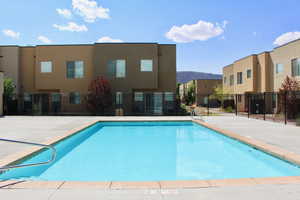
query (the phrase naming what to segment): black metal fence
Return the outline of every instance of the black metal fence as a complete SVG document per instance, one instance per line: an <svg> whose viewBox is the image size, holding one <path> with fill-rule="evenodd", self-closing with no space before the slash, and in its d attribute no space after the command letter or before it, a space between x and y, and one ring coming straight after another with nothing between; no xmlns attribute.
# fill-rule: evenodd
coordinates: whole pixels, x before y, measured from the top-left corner
<svg viewBox="0 0 300 200"><path fill-rule="evenodd" d="M237 94L215 95L197 95L194 102L189 102L190 105L194 104L197 105L196 111L201 115L221 115L232 114L240 116L245 116L249 118L254 118L259 119L279 122L283 123L300 124L300 91L295 92L277 92L255 93Z"/></svg>
<svg viewBox="0 0 300 200"><path fill-rule="evenodd" d="M165 92L138 92L134 93L117 93L101 97L93 97L88 94L70 93L29 93L14 95L10 97L4 97L4 114L7 115L79 115L87 115L110 116L118 115L135 116L155 116L166 115L170 116L177 115L187 115L186 109L181 109L180 100L176 98L176 94Z"/></svg>

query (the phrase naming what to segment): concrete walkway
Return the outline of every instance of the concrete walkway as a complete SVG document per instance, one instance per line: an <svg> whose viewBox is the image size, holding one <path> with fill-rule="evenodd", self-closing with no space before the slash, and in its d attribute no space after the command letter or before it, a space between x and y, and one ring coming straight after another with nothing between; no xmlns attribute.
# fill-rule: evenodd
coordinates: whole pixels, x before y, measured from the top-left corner
<svg viewBox="0 0 300 200"><path fill-rule="evenodd" d="M210 124L222 129L228 130L241 135L252 138L260 140L266 143L271 144L290 151L295 153L300 154L300 127L293 125L285 125L281 123L272 122L270 121L266 121L244 117L230 115L228 116L220 116L204 117L205 121Z"/></svg>
<svg viewBox="0 0 300 200"><path fill-rule="evenodd" d="M179 199L186 200L218 199L239 200L267 199L278 200L300 200L300 184L289 184L285 185L266 185L244 186L235 186L195 189L177 190L91 190L75 189L46 190L10 189L0 189L0 199L7 199L11 200L18 199L41 200L48 199L53 200L70 199L75 200L80 199L86 199L90 200L99 199L120 199L125 200L166 199L175 200ZM274 123L242 117L228 116L216 116L214 117L204 117L205 121L220 128L228 130L244 136L251 137L300 154L300 128L293 126ZM0 118L0 138L4 138L24 140L39 142L45 141L52 137L63 134L67 131L96 119L113 119L104 117L21 117L10 117ZM0 142L0 159L10 154L30 148L23 145L14 145ZM189 120L191 117L143 117L138 120L154 119L158 120L163 119L176 120ZM132 117L126 117L126 119L137 119ZM119 117L114 119L125 119Z"/></svg>

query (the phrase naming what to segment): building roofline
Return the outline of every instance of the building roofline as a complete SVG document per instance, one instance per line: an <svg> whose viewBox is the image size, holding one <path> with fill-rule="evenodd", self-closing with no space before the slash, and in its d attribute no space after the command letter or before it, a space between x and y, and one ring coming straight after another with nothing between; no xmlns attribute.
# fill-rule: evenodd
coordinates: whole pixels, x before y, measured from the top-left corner
<svg viewBox="0 0 300 200"><path fill-rule="evenodd" d="M93 44L46 44L42 45L36 45L36 47L45 46L93 46Z"/></svg>
<svg viewBox="0 0 300 200"><path fill-rule="evenodd" d="M83 44L50 44L32 45L23 45L25 46L19 45L0 45L0 47L23 47L21 48L28 47L35 47L52 46L86 46L103 45L136 45L134 44L148 45L152 44L153 45L165 45L176 46L176 44L163 44L152 42L153 43L149 42L129 42L123 43L125 42L113 43L99 43L95 42L97 43Z"/></svg>
<svg viewBox="0 0 300 200"><path fill-rule="evenodd" d="M155 42L151 42L153 43L149 42L148 43L146 42L124 42L126 43L122 42L118 42L120 43L93 43L96 45L103 45L101 44L106 45L123 45L121 44L126 45L136 45L134 44L141 45L169 45L176 46L176 44L168 44L170 43L163 44Z"/></svg>
<svg viewBox="0 0 300 200"><path fill-rule="evenodd" d="M227 65L222 68L224 68L233 67L233 63L228 65Z"/></svg>
<svg viewBox="0 0 300 200"><path fill-rule="evenodd" d="M300 41L300 37L299 39L296 39L282 45L275 47L273 48L276 49L277 49L288 45L295 42Z"/></svg>
<svg viewBox="0 0 300 200"><path fill-rule="evenodd" d="M265 53L270 53L270 51L264 51L262 52L255 55L267 54Z"/></svg>
<svg viewBox="0 0 300 200"><path fill-rule="evenodd" d="M216 78L206 79L208 78L204 79L193 79L196 80L207 80L205 81L214 80L222 80L222 77L220 78ZM220 76L222 76L222 75L221 73Z"/></svg>
<svg viewBox="0 0 300 200"><path fill-rule="evenodd" d="M106 44L104 45L109 44L109 45L120 44L157 44L159 43L151 42L153 43L149 42L150 43L144 42L118 42L114 43L114 42L109 43L111 42L100 43L97 42L93 44Z"/></svg>
<svg viewBox="0 0 300 200"><path fill-rule="evenodd" d="M17 45L0 45L0 47L20 47Z"/></svg>
<svg viewBox="0 0 300 200"><path fill-rule="evenodd" d="M234 63L235 63L244 59L254 56L258 55L256 54L251 54L247 56L246 56L234 61Z"/></svg>

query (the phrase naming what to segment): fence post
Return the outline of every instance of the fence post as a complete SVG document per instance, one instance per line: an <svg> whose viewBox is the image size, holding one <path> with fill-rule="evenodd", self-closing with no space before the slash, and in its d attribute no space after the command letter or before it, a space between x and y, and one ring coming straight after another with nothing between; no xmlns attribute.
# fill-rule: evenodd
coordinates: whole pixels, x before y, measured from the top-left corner
<svg viewBox="0 0 300 200"><path fill-rule="evenodd" d="M237 117L238 113L238 111L237 108L238 110L237 106L238 108L237 103L237 94L235 94L235 113Z"/></svg>
<svg viewBox="0 0 300 200"><path fill-rule="evenodd" d="M247 94L247 98L248 110L248 118L250 118L250 101L251 103L250 98L250 94Z"/></svg>
<svg viewBox="0 0 300 200"><path fill-rule="evenodd" d="M207 95L207 113L208 117L210 113L209 110L209 103L210 105L209 99L209 95Z"/></svg>
<svg viewBox="0 0 300 200"><path fill-rule="evenodd" d="M263 100L264 98L264 105L263 103L264 109L264 120L266 120L266 92L264 92L263 98L264 96Z"/></svg>
<svg viewBox="0 0 300 200"><path fill-rule="evenodd" d="M284 93L285 97L284 95L285 102L285 106L284 104L285 109L285 113L284 111L285 115L284 113L285 117L285 124L287 124L287 92Z"/></svg>

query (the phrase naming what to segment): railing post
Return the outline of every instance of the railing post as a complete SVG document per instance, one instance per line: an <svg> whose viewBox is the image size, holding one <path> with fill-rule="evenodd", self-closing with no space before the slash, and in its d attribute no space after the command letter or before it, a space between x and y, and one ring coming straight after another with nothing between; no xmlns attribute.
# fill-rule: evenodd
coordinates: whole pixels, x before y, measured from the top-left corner
<svg viewBox="0 0 300 200"><path fill-rule="evenodd" d="M264 105L263 103L264 109L264 120L266 120L266 92L264 92L263 98L264 96L263 100L264 98Z"/></svg>
<svg viewBox="0 0 300 200"><path fill-rule="evenodd" d="M251 103L250 99L251 95L249 94L247 94L247 98L248 110L248 118L250 118L250 107L251 109L250 105L250 101Z"/></svg>
<svg viewBox="0 0 300 200"><path fill-rule="evenodd" d="M207 95L207 115L209 116L210 113L209 108L210 101L209 100L209 95Z"/></svg>
<svg viewBox="0 0 300 200"><path fill-rule="evenodd" d="M237 103L237 94L235 94L235 113L237 117L238 113L238 109L237 111L238 108Z"/></svg>
<svg viewBox="0 0 300 200"><path fill-rule="evenodd" d="M285 102L285 106L284 104L285 109L284 113L285 117L285 124L287 124L287 92L284 93L285 97L284 95Z"/></svg>

